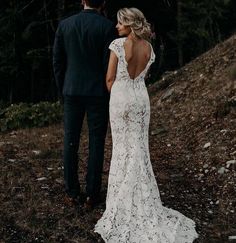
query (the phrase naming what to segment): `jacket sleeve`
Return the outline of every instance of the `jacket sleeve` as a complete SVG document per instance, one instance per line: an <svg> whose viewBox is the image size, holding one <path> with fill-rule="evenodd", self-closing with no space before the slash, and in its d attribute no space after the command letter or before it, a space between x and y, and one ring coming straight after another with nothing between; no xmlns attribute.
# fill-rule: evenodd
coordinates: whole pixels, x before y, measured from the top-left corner
<svg viewBox="0 0 236 243"><path fill-rule="evenodd" d="M54 74L58 91L60 96L62 96L62 94L64 82L66 67L66 55L64 43L62 30L61 29L61 25L59 24L56 32L55 37L53 48L53 66Z"/></svg>
<svg viewBox="0 0 236 243"><path fill-rule="evenodd" d="M103 61L104 73L106 74L108 66L109 59L110 53L109 46L112 41L117 38L117 33L114 25L112 24L108 31L107 32L105 38L104 54L103 57L104 57Z"/></svg>

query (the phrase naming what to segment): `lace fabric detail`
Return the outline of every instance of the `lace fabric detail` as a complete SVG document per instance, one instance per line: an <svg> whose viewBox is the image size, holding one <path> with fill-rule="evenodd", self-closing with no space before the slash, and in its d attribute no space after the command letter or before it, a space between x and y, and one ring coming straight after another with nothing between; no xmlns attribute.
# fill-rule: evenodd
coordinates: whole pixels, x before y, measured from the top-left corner
<svg viewBox="0 0 236 243"><path fill-rule="evenodd" d="M111 90L110 107L110 120L112 135L113 146L108 183L108 188L106 202L106 209L102 217L97 223L94 230L101 235L105 242L110 243L191 243L197 236L194 222L177 211L167 208L162 205L158 188L150 160L148 141L148 134L150 115L150 107L149 98L145 84L144 77L155 57L152 49L151 57L145 69L134 79L130 79L127 69L127 63L125 60L124 44L125 38L119 38L111 43L110 49L114 51L118 58L117 75Z"/></svg>

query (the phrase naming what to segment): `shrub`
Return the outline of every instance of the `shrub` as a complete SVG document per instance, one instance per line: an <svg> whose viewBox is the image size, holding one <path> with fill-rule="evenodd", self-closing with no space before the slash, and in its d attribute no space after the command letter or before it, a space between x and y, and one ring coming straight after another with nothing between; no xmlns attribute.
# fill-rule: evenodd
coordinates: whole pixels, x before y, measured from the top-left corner
<svg viewBox="0 0 236 243"><path fill-rule="evenodd" d="M16 129L20 128L33 127L40 127L49 125L55 123L62 121L62 107L59 102L52 103L48 102L41 102L36 104L29 104L25 103L13 104L4 109L1 113L0 122L0 131L4 131Z"/></svg>

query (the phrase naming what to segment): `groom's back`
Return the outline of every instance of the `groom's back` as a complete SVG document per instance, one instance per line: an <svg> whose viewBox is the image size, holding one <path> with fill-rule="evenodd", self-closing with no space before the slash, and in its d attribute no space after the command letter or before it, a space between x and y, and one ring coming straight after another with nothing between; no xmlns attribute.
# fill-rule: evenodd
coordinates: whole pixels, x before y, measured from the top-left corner
<svg viewBox="0 0 236 243"><path fill-rule="evenodd" d="M64 95L70 95L101 96L106 94L105 83L105 76L108 59L108 46L114 38L114 32L115 34L113 23L101 15L95 10L85 10L80 13L63 20L60 24L63 37L63 43L65 48L66 58L66 68L63 92Z"/></svg>

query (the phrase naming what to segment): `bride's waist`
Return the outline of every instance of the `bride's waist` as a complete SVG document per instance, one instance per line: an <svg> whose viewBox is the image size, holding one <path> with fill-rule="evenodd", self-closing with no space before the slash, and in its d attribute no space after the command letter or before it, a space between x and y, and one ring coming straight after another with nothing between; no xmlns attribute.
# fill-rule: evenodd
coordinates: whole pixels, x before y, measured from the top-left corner
<svg viewBox="0 0 236 243"><path fill-rule="evenodd" d="M132 79L121 79L117 78L116 80L115 78L114 84L115 86L115 84L119 86L130 87L137 88L141 88L146 87L144 80L142 80L136 79L138 80Z"/></svg>

